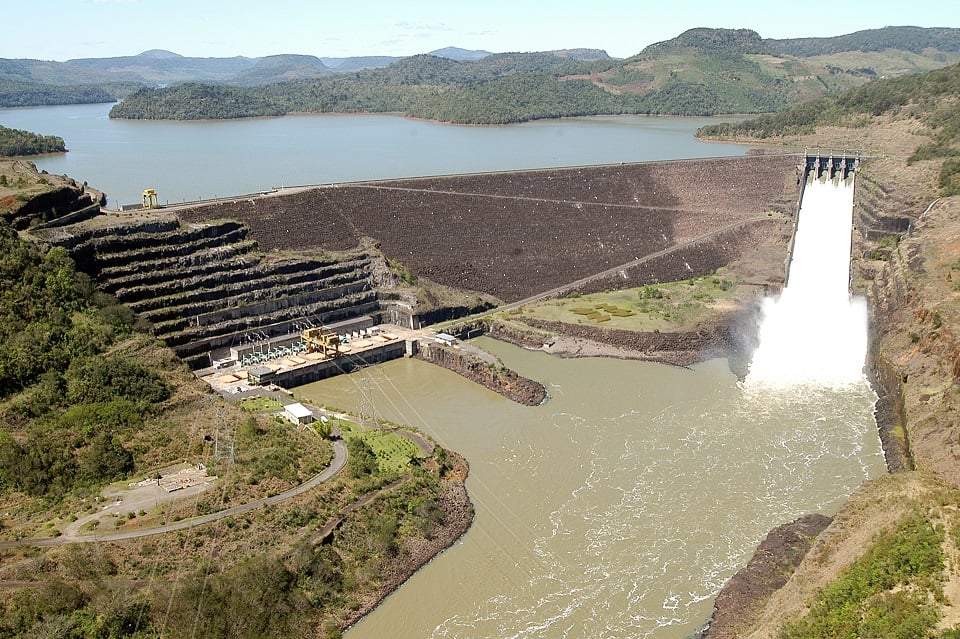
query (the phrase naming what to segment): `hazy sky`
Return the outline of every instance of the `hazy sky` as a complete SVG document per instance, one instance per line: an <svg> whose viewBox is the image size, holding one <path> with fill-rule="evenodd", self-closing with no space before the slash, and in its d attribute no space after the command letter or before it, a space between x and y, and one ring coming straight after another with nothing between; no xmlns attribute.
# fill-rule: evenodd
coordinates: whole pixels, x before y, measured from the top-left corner
<svg viewBox="0 0 960 639"><path fill-rule="evenodd" d="M627 57L656 42L669 39L692 27L752 28L766 39L839 35L870 28L902 25L960 27L960 13L944 11L944 0L849 0L837 2L792 2L692 0L659 0L655 2L632 0L444 0L33 0L3 0L0 15L4 26L0 40L0 58L28 58L63 61L71 58L134 55L149 49L166 49L183 55L203 57L260 56L283 53L338 57L365 55L407 56L449 46L498 52L547 50L581 47L604 49L614 57Z"/></svg>

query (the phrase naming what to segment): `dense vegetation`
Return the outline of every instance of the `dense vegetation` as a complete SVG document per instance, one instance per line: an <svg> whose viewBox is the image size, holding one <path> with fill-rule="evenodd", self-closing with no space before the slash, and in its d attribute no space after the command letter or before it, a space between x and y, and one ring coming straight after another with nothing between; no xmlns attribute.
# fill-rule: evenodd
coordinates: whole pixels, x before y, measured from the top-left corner
<svg viewBox="0 0 960 639"><path fill-rule="evenodd" d="M929 48L944 52L960 50L960 29L950 28L926 28L907 26L891 27L867 30L839 36L823 38L802 38L779 40L766 40L767 45L777 53L803 57L809 57L832 54L847 51L867 51L874 52L889 49L896 49L918 54Z"/></svg>
<svg viewBox="0 0 960 639"><path fill-rule="evenodd" d="M129 357L105 355L112 345L131 331L135 321L130 311L93 292L88 279L77 271L64 249L52 249L44 255L33 245L21 240L5 221L0 221L0 402L5 402L0 420L0 493L12 490L39 497L59 498L70 492L119 477L133 469L133 454L122 444L171 392L159 377Z"/></svg>
<svg viewBox="0 0 960 639"><path fill-rule="evenodd" d="M265 116L294 112L400 112L411 116L465 123L503 123L535 118L628 111L631 107L617 106L618 98L585 81L562 82L560 77L572 74L587 74L609 62L586 63L550 54L501 54L488 56L481 61L469 63L425 55L400 60L387 68L370 70L328 79L302 80L246 88L188 84L159 89L145 89L129 96L111 110L111 117L139 119L187 119Z"/></svg>
<svg viewBox="0 0 960 639"><path fill-rule="evenodd" d="M468 124L500 124L535 119L602 114L645 114L712 115L720 113L763 112L779 109L803 91L781 72L771 72L749 57L765 48L756 32L699 29L684 34L676 40L651 47L646 53L621 63L606 58L588 62L546 53L492 55L471 63L424 55L403 59L385 68L330 78L294 81L253 87L225 89L193 84L143 90L131 95L111 110L111 117L137 119L186 119L250 117L295 112L398 112L414 117Z"/></svg>
<svg viewBox="0 0 960 639"><path fill-rule="evenodd" d="M860 85L878 76L872 68L851 68L779 57L756 32L748 30L692 29L673 39L652 45L636 56L620 62L604 57L588 61L550 53L494 54L469 63L425 54L399 60L387 67L328 77L226 89L192 83L136 92L112 109L110 117L136 119L187 119L252 117L295 112L398 112L414 117L459 123L498 124L545 118L602 114L652 114L705 115L772 112L799 102ZM914 47L926 32L922 30L905 39L904 46ZM950 36L936 32L930 38L948 48ZM854 46L870 40L862 38L842 46ZM885 34L879 41L889 43L897 39Z"/></svg>
<svg viewBox="0 0 960 639"><path fill-rule="evenodd" d="M942 528L936 528L919 512L892 529L881 533L864 555L850 566L837 578L820 591L806 616L785 625L781 632L781 639L822 639L838 637L895 637L904 639L936 637L942 639L954 639L959 636L957 628L935 633L935 627L939 617L936 604L946 602L941 582L945 565L941 544L945 541Z"/></svg>
<svg viewBox="0 0 960 639"><path fill-rule="evenodd" d="M57 136L46 136L18 129L12 129L0 125L0 156L17 156L56 152L62 152L66 150L64 140Z"/></svg>
<svg viewBox="0 0 960 639"><path fill-rule="evenodd" d="M698 131L698 136L711 138L738 137L765 139L782 136L812 133L817 127L830 125L852 127L865 126L873 116L882 116L916 118L929 128L931 141L917 149L907 161L912 162L935 159L943 161L939 183L943 195L960 194L960 105L955 101L960 92L960 64L929 72L879 80L836 96L826 97L771 114L737 123L728 123L704 127Z"/></svg>
<svg viewBox="0 0 960 639"><path fill-rule="evenodd" d="M73 85L59 85L20 81L12 79L0 77L0 107L23 107L48 105L104 103L113 102L136 86L131 83L108 83Z"/></svg>

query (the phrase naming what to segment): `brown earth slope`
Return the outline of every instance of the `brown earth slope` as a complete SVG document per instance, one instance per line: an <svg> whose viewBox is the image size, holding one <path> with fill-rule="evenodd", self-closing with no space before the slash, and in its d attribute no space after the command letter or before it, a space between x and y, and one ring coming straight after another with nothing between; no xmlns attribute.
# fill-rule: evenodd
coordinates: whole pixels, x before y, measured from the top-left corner
<svg viewBox="0 0 960 639"><path fill-rule="evenodd" d="M772 211L792 211L797 194L795 155L768 155L729 158L416 179L315 188L275 196L234 200L183 208L177 214L189 221L228 218L243 221L265 250L316 248L342 251L357 246L366 235L378 241L384 253L417 275L448 286L489 294L503 301L514 301L628 262L736 223L756 218L761 226ZM686 266L693 273L710 272L755 241L748 232L725 235L719 243L688 254Z"/></svg>

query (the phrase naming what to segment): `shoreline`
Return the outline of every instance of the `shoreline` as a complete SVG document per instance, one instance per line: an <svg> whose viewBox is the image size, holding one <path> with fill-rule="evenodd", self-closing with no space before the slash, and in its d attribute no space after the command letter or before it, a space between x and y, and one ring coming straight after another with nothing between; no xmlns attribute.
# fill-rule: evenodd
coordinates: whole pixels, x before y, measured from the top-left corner
<svg viewBox="0 0 960 639"><path fill-rule="evenodd" d="M439 498L445 515L445 522L431 541L407 550L408 554L382 574L383 580L381 586L361 601L359 607L348 614L340 631L346 631L361 621L420 570L462 539L472 525L475 513L473 505L467 492L465 482L469 472L469 463L464 457L455 451L447 450L447 454L453 465L450 478L447 479Z"/></svg>

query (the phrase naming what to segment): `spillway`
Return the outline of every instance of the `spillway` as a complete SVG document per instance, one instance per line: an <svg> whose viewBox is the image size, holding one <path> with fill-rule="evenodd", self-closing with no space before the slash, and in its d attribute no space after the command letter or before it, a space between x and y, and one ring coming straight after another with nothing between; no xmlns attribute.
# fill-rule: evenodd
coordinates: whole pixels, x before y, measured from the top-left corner
<svg viewBox="0 0 960 639"><path fill-rule="evenodd" d="M811 386L840 387L866 383L863 371L867 346L867 315L865 301L851 298L849 292L851 236L854 187L854 176L818 177L813 174L805 186L801 203L787 285L780 296L764 300L759 334L759 346L754 355L744 386L749 390Z"/></svg>

